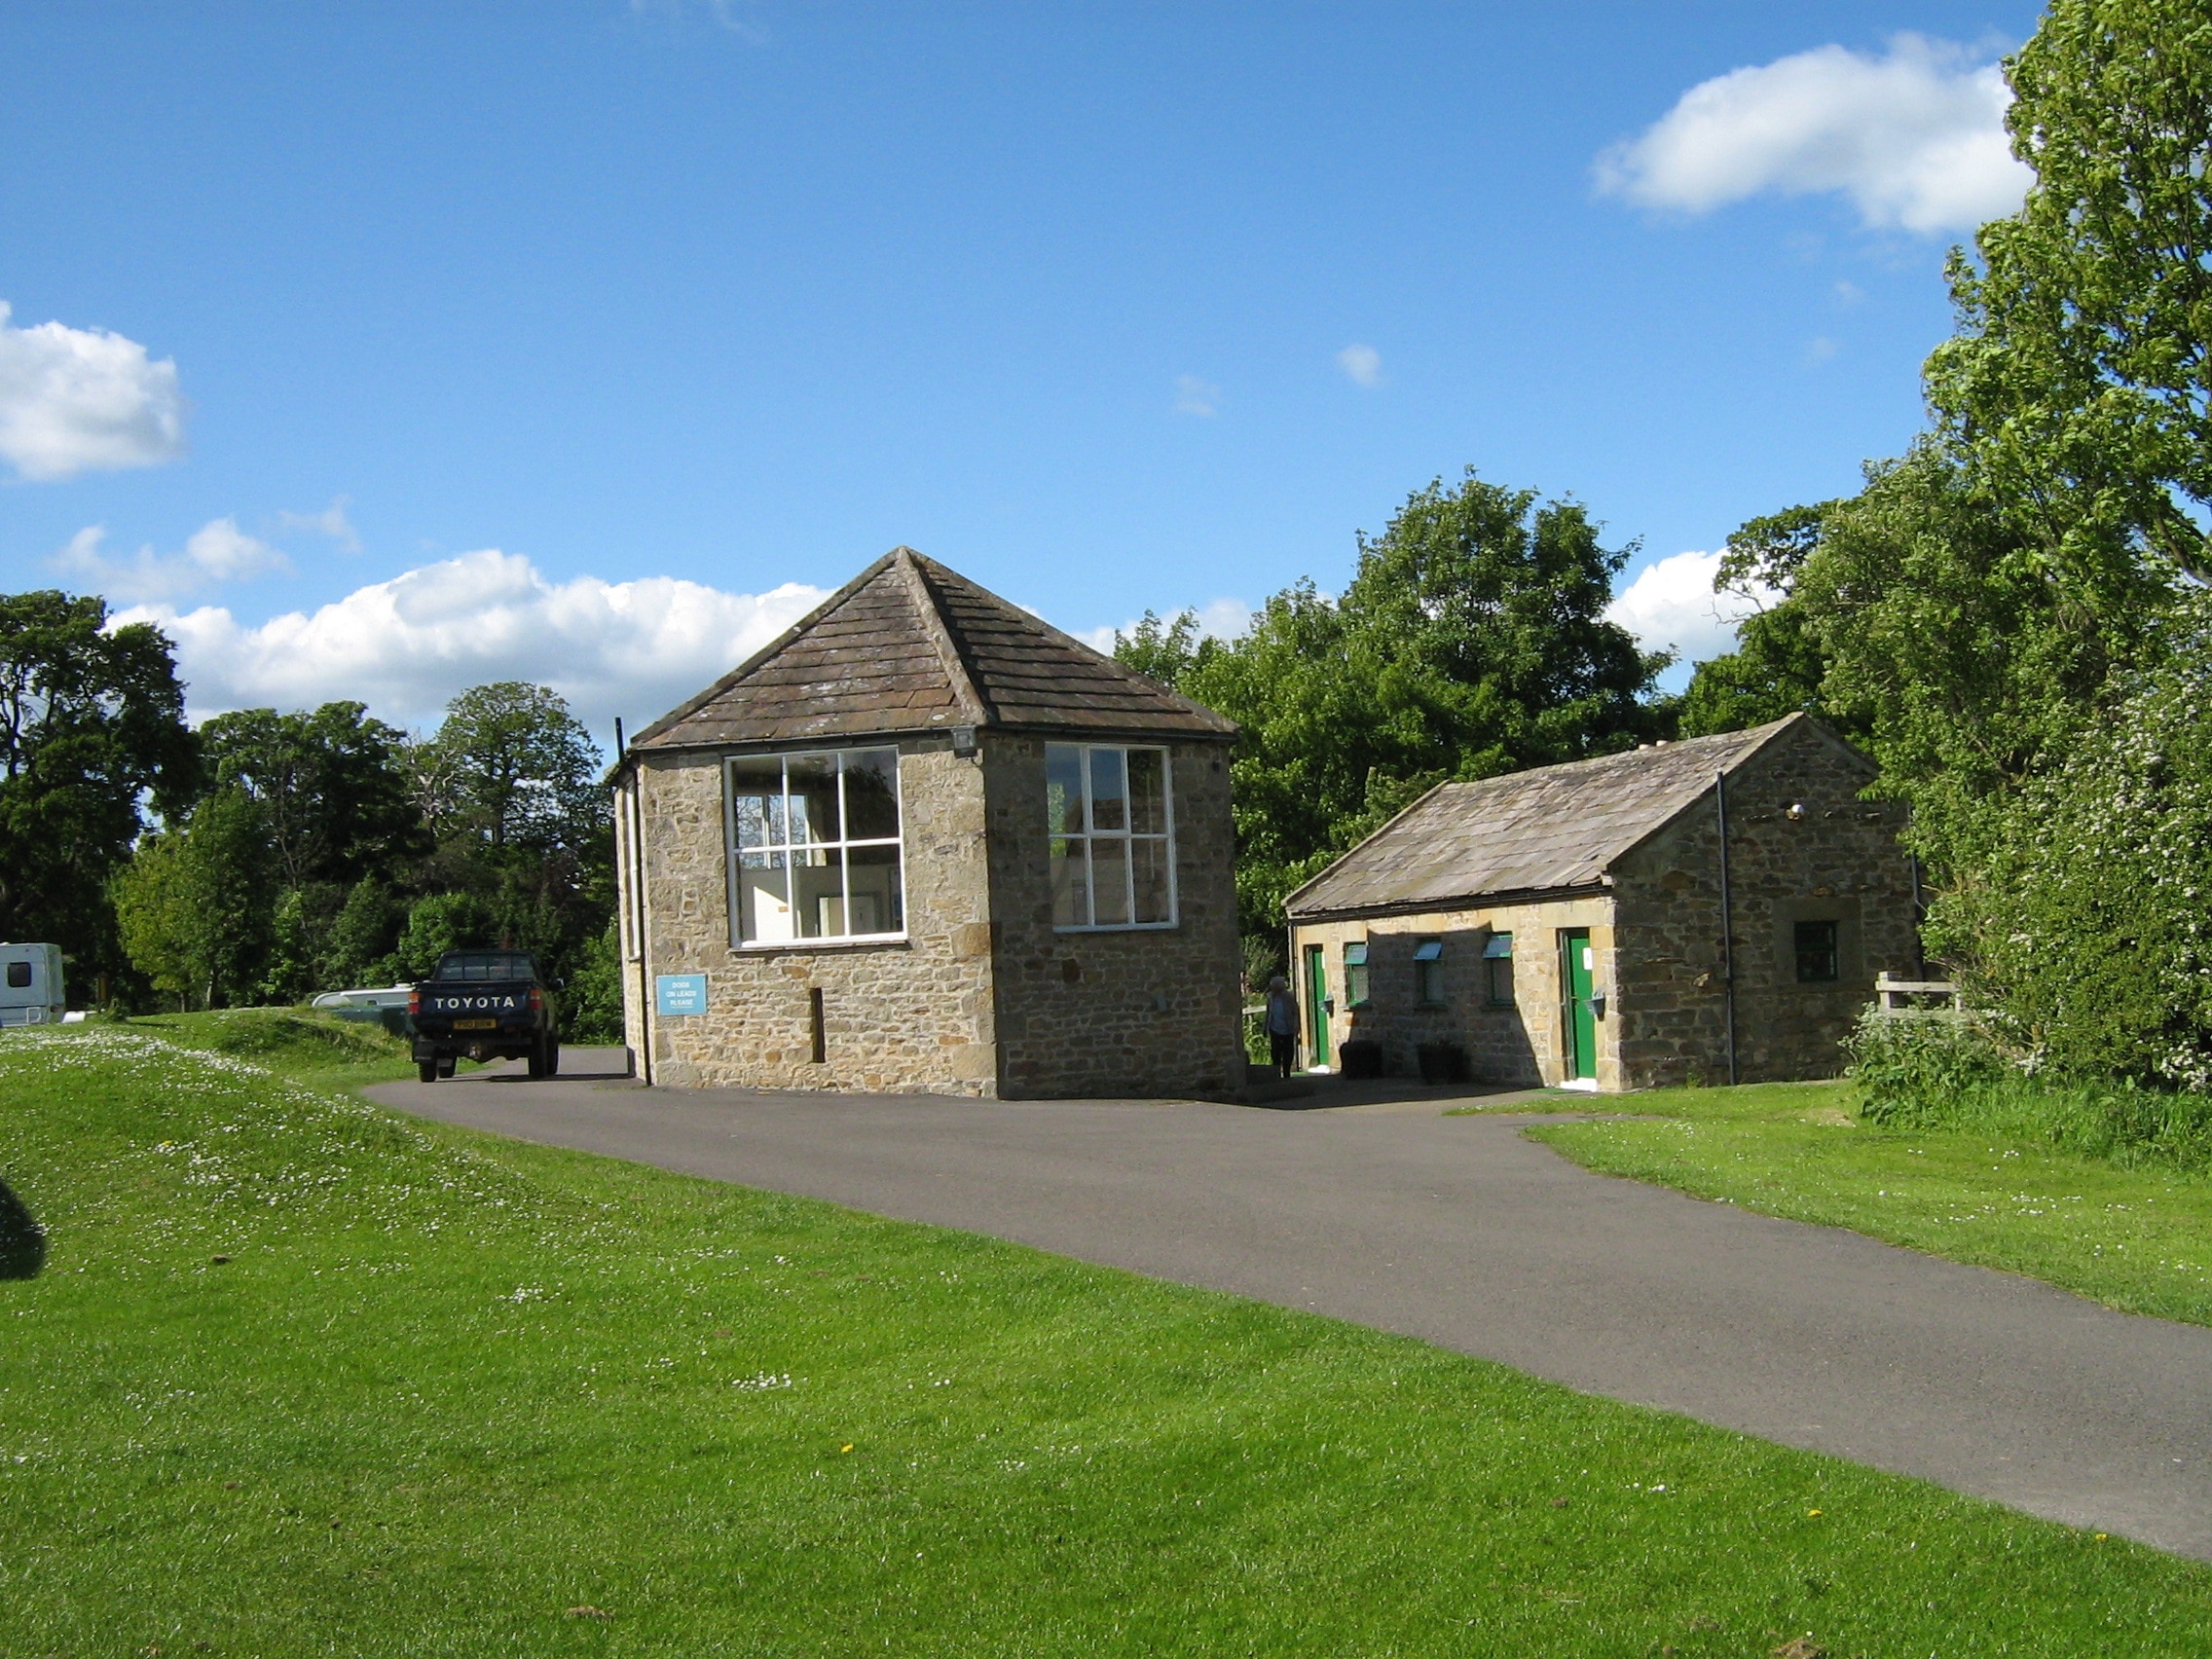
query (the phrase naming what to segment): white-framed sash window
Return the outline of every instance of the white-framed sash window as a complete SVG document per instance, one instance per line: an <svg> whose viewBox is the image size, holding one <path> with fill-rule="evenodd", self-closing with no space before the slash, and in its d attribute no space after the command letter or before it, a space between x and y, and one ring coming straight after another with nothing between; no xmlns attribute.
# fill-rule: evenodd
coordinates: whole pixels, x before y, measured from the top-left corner
<svg viewBox="0 0 2212 1659"><path fill-rule="evenodd" d="M1161 748L1074 744L1046 745L1050 873L1056 932L1174 927L1177 915L1172 792L1167 751Z"/></svg>
<svg viewBox="0 0 2212 1659"><path fill-rule="evenodd" d="M905 932L898 753L888 747L727 757L725 761L725 803L732 944L749 947L903 938Z"/></svg>

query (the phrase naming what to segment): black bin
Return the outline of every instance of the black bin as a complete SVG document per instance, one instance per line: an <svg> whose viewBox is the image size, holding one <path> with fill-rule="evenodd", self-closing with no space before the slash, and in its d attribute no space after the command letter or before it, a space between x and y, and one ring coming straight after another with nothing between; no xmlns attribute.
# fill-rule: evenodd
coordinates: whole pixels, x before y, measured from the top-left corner
<svg viewBox="0 0 2212 1659"><path fill-rule="evenodd" d="M1425 1084L1465 1084L1471 1081L1471 1067L1468 1054L1461 1045L1451 1043L1432 1043L1419 1045L1417 1051L1420 1079Z"/></svg>
<svg viewBox="0 0 2212 1659"><path fill-rule="evenodd" d="M1379 1079L1384 1075L1382 1051L1380 1042L1367 1039L1354 1039L1343 1043L1339 1049L1340 1074L1346 1079Z"/></svg>

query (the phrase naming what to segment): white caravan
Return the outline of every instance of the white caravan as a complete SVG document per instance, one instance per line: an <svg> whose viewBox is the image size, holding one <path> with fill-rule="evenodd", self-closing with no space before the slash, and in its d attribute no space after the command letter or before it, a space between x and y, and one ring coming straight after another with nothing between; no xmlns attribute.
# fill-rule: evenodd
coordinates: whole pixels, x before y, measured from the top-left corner
<svg viewBox="0 0 2212 1659"><path fill-rule="evenodd" d="M0 1027L61 1022L65 1006L61 950L52 943L0 943Z"/></svg>

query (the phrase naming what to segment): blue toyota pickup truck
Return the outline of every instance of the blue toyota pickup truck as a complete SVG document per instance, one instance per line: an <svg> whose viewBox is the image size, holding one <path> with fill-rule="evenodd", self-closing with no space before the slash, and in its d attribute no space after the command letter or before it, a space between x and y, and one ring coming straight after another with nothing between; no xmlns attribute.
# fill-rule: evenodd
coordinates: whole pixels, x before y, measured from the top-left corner
<svg viewBox="0 0 2212 1659"><path fill-rule="evenodd" d="M453 1077L458 1059L525 1058L532 1079L556 1075L560 1049L558 1008L553 994L560 981L543 981L532 954L505 949L449 951L440 959L433 977L412 987L408 1007L413 1054L422 1082Z"/></svg>

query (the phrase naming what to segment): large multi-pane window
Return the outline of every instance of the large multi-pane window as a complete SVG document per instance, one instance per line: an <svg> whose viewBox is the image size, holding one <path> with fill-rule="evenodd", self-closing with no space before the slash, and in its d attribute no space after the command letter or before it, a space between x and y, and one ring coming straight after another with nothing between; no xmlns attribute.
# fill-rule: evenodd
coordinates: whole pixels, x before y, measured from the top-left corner
<svg viewBox="0 0 2212 1659"><path fill-rule="evenodd" d="M1055 929L1169 927L1175 920L1173 828L1166 752L1161 749L1050 743L1046 748L1050 869Z"/></svg>
<svg viewBox="0 0 2212 1659"><path fill-rule="evenodd" d="M904 933L897 751L887 748L745 756L727 760L728 846L734 942L748 945L897 937Z"/></svg>

